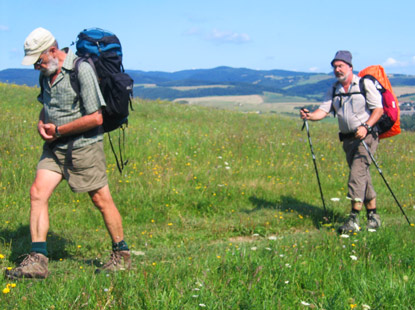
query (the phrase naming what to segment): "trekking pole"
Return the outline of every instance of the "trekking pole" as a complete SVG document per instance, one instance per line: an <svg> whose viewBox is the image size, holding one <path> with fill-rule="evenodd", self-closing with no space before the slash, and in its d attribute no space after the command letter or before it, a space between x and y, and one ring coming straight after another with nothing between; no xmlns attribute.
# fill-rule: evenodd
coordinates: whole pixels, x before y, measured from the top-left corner
<svg viewBox="0 0 415 310"><path fill-rule="evenodd" d="M308 138L308 139L312 156L316 174L317 179L319 187L321 197L325 214L327 217L327 210L325 204L324 198L320 181L317 167L315 153L314 155L313 147L310 134L309 132L309 128L307 119L304 119L304 123L302 129L303 131L305 126L306 129Z"/></svg>
<svg viewBox="0 0 415 310"><path fill-rule="evenodd" d="M373 155L370 151L365 141L363 140L361 140L363 145L371 158L384 181L387 187L391 193L396 202L400 209L402 213L406 219L409 225L412 226L408 218L399 202L393 192L385 178Z"/></svg>

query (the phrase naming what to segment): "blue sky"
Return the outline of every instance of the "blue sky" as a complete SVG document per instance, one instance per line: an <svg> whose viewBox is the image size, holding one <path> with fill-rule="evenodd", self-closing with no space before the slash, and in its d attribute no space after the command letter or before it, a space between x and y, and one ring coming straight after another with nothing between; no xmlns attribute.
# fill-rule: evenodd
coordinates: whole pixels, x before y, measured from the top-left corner
<svg viewBox="0 0 415 310"><path fill-rule="evenodd" d="M23 41L33 29L41 26L51 31L57 39L61 47L68 46L75 40L78 33L85 28L98 27L112 31L119 37L123 46L125 68L149 71L177 71L187 69L212 68L224 65L238 68L265 69L280 69L307 72L331 72L330 62L338 49L349 49L353 55L354 70L359 70L371 64L382 64L388 73L415 74L415 21L415 0L350 0L346 1L320 0L257 0L253 1L215 0L129 0L110 1L106 0L68 0L64 1L0 0L0 70L11 68L28 68L20 65L23 55Z"/></svg>

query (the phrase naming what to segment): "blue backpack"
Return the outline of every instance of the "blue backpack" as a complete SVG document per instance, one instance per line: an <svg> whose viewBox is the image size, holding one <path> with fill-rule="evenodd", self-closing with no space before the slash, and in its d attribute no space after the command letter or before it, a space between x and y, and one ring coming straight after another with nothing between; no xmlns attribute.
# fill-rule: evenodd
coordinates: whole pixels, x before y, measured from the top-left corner
<svg viewBox="0 0 415 310"><path fill-rule="evenodd" d="M80 86L78 78L79 66L83 61L88 62L94 70L97 76L102 94L105 100L106 106L102 111L103 119L103 123L102 127L103 131L108 133L118 128L122 129L122 138L119 134L119 161L110 136L109 137L111 148L115 157L118 169L121 172L124 167L128 162L123 160L121 138L123 143L125 138L124 129L128 124L129 108L132 109L133 85L133 79L126 73L122 64L122 50L120 42L116 35L109 31L97 28L90 28L82 31L78 34L76 42L76 55L78 56L74 63L74 69L70 77L72 87L77 95L75 101L79 100L80 96Z"/></svg>
<svg viewBox="0 0 415 310"><path fill-rule="evenodd" d="M79 33L76 42L76 55L79 56L75 61L74 66L74 70L71 76L71 84L79 99L80 89L79 81L77 77L80 63L84 61L88 62L96 72L102 94L106 102L106 106L103 110L103 126L104 132L109 132L120 127L125 124L128 124L129 107L132 108L131 98L133 97L133 81L131 77L124 72L124 68L122 64L122 50L120 42L116 35L108 31L97 28L86 29Z"/></svg>

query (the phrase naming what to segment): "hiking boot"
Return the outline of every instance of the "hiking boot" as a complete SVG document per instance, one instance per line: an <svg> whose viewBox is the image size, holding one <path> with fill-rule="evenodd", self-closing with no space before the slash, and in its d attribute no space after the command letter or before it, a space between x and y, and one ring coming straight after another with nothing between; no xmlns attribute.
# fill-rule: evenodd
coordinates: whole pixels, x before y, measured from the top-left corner
<svg viewBox="0 0 415 310"><path fill-rule="evenodd" d="M43 279L47 277L49 272L48 271L48 259L45 255L38 253L33 252L28 254L25 259L21 262L19 266L15 268L10 270L6 270L5 273L6 278L12 279L27 278L34 278Z"/></svg>
<svg viewBox="0 0 415 310"><path fill-rule="evenodd" d="M377 213L369 212L367 216L367 229L376 229L380 227L381 226L381 222L380 217Z"/></svg>
<svg viewBox="0 0 415 310"><path fill-rule="evenodd" d="M131 262L130 251L128 250L126 251L112 251L110 258L108 262L102 265L103 266L97 269L96 269L95 273L108 272L112 272L122 270L130 269L131 267Z"/></svg>
<svg viewBox="0 0 415 310"><path fill-rule="evenodd" d="M343 225L338 228L338 232L342 234L343 233L352 233L360 230L359 224L359 220L356 214L351 213L348 218Z"/></svg>

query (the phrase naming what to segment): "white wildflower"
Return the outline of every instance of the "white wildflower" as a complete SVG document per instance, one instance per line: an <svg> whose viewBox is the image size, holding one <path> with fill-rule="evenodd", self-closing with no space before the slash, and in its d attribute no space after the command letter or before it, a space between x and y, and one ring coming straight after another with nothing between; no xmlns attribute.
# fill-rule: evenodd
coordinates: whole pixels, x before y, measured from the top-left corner
<svg viewBox="0 0 415 310"><path fill-rule="evenodd" d="M346 234L343 234L339 236L342 238L349 238L350 236Z"/></svg>
<svg viewBox="0 0 415 310"><path fill-rule="evenodd" d="M350 258L353 260L357 260L358 259L355 255L351 255Z"/></svg>
<svg viewBox="0 0 415 310"><path fill-rule="evenodd" d="M340 198L331 198L331 201L335 202L340 201Z"/></svg>
<svg viewBox="0 0 415 310"><path fill-rule="evenodd" d="M134 255L140 256L144 256L145 254L145 252L141 251L137 251L133 250L130 252Z"/></svg>
<svg viewBox="0 0 415 310"><path fill-rule="evenodd" d="M251 247L252 252L253 251L256 251L257 249L257 247Z"/></svg>
<svg viewBox="0 0 415 310"><path fill-rule="evenodd" d="M301 304L305 306L310 306L311 304L304 301L301 301Z"/></svg>
<svg viewBox="0 0 415 310"><path fill-rule="evenodd" d="M275 236L271 236L267 238L270 240L274 240L272 241L277 240L277 237Z"/></svg>

